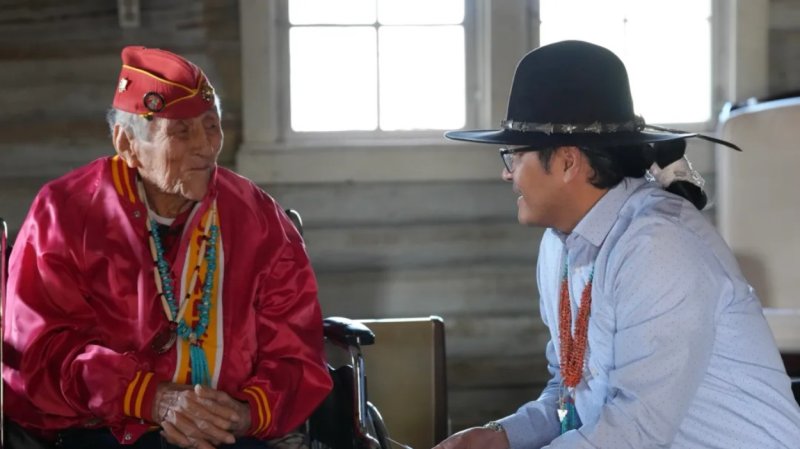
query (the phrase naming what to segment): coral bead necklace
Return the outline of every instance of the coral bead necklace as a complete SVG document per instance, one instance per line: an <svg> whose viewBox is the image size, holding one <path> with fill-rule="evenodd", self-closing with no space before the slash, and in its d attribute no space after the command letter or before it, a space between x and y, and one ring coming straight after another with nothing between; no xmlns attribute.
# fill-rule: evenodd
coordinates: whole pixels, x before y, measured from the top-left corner
<svg viewBox="0 0 800 449"><path fill-rule="evenodd" d="M560 285L559 314L560 368L563 383L558 412L561 423L561 433L577 428L580 424L575 407L572 392L581 380L588 339L588 325L592 299L591 294L594 268L591 269L589 279L582 292L574 334L572 332L572 318L569 288L567 257L565 255L563 272Z"/></svg>

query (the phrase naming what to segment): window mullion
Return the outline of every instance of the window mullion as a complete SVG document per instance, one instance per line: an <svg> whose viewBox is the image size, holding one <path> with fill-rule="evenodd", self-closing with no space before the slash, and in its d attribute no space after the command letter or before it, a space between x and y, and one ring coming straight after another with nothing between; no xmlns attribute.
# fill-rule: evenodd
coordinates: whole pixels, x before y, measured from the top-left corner
<svg viewBox="0 0 800 449"><path fill-rule="evenodd" d="M381 26L377 20L374 25L375 31L375 36L376 44L375 48L376 54L376 64L375 68L376 80L377 80L376 85L377 92L376 93L376 114L377 118L376 129L379 131L383 129L381 125L382 121L382 112L381 108L382 100L381 83L382 85L381 68L381 40L380 34Z"/></svg>

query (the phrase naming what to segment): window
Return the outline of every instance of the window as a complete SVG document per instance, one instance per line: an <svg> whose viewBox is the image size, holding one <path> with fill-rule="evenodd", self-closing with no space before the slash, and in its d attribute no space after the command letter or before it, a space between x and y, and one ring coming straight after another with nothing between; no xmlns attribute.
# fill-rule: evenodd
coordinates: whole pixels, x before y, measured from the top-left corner
<svg viewBox="0 0 800 449"><path fill-rule="evenodd" d="M612 50L622 59L628 70L636 112L641 115L650 123L705 123L711 119L712 105L711 0L540 0L540 41L542 45L566 39L579 39L596 43Z"/></svg>
<svg viewBox="0 0 800 449"><path fill-rule="evenodd" d="M239 0L241 22L242 89L242 143L236 155L238 172L262 183L304 183L354 181L377 182L429 180L495 180L497 176L496 155L477 145L444 140L441 129L474 128L497 128L506 113L508 94L516 63L526 52L542 43L569 38L590 39L610 47L625 60L631 77L636 111L649 121L692 131L713 131L713 116L727 100L766 95L769 9L769 2L729 2L725 0L582 0L396 0ZM381 50L381 29L407 30L413 27L421 29L462 29L461 51L434 50L427 53L432 61L410 63L398 56L399 65L413 68L401 80L382 79L380 69L389 50ZM389 83L414 85L422 78L424 87L436 81L439 73L462 65L464 72L444 85L462 93L454 100L441 101L442 90L432 89L431 99L411 88L393 101L413 104L412 113L402 120L392 116ZM353 44L342 42L331 51L325 38L308 47L319 51L290 59L291 34L341 30L344 37L358 28L369 29L369 44L360 38ZM334 83L345 55L320 63L333 51L366 53L365 46L371 49L368 83ZM304 59L317 66L293 72L318 75L325 88L307 80L291 81L293 66ZM704 173L713 170L713 152L702 148L692 160ZM403 18L388 19L384 11L401 4L414 13ZM423 114L436 118L459 116L459 124L432 124ZM290 98L300 82L307 86L299 94L331 95L336 101L310 96ZM589 32L609 30L608 23L614 23L617 31L603 42ZM290 10L290 3L313 4L304 17ZM291 115L305 108L318 130ZM447 13L431 18L432 9L442 4ZM564 5L576 12L565 25ZM348 5L358 5L369 17L358 16ZM443 61L452 55L464 58L456 63ZM355 95L342 86L367 92L371 93ZM346 108L357 101L360 105L353 114ZM429 49L424 46L415 56Z"/></svg>
<svg viewBox="0 0 800 449"><path fill-rule="evenodd" d="M289 39L289 105L290 127L293 132L384 131L457 129L465 125L466 117L465 8L462 0L288 0Z"/></svg>

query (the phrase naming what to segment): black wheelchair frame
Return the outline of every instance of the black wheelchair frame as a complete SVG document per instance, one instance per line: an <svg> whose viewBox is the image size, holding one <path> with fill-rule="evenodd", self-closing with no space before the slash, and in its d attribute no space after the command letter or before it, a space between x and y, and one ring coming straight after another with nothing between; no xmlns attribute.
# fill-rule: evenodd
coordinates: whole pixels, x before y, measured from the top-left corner
<svg viewBox="0 0 800 449"><path fill-rule="evenodd" d="M375 341L374 333L362 323L342 317L330 317L323 320L325 340L348 354L349 363L336 368L329 364L328 368L334 384L332 391L315 411L306 423L306 431L311 441L311 449L386 449L390 448L388 432L379 411L367 398L367 383L364 358L361 351L362 346L372 345ZM296 210L285 209L286 213L302 237L304 231L302 218Z"/></svg>
<svg viewBox="0 0 800 449"><path fill-rule="evenodd" d="M388 433L384 422L377 408L368 400L364 358L361 352L361 346L374 344L374 334L363 324L343 317L329 317L324 320L324 333L326 341L348 353L349 362L337 368L327 365L334 384L332 391L307 421L307 432L310 438L311 449L386 449L390 447Z"/></svg>

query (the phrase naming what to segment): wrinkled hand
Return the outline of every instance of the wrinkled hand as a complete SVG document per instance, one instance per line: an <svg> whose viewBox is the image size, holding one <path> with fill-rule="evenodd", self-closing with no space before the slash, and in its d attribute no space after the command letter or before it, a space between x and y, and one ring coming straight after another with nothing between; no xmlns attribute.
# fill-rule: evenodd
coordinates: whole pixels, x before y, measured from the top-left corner
<svg viewBox="0 0 800 449"><path fill-rule="evenodd" d="M241 410L232 407L230 403L221 403L215 399L219 393L229 398L226 394L211 389L198 386L195 387L170 383L161 383L157 388L153 409L153 416L163 428L162 434L168 442L184 448L209 449L224 443L231 444L235 442L234 430L242 425L240 416Z"/></svg>
<svg viewBox="0 0 800 449"><path fill-rule="evenodd" d="M436 449L508 449L510 444L508 440L505 432L498 432L494 430L481 427L473 427L454 434L433 448Z"/></svg>
<svg viewBox="0 0 800 449"><path fill-rule="evenodd" d="M224 407L232 409L236 414L236 419L233 420L233 427L230 429L236 437L244 436L250 428L251 424L251 417L249 404L245 402L241 402L233 398L223 391L215 390L207 387L195 386L195 392L199 398L205 401L209 401L214 404L209 405L215 408L220 408Z"/></svg>

